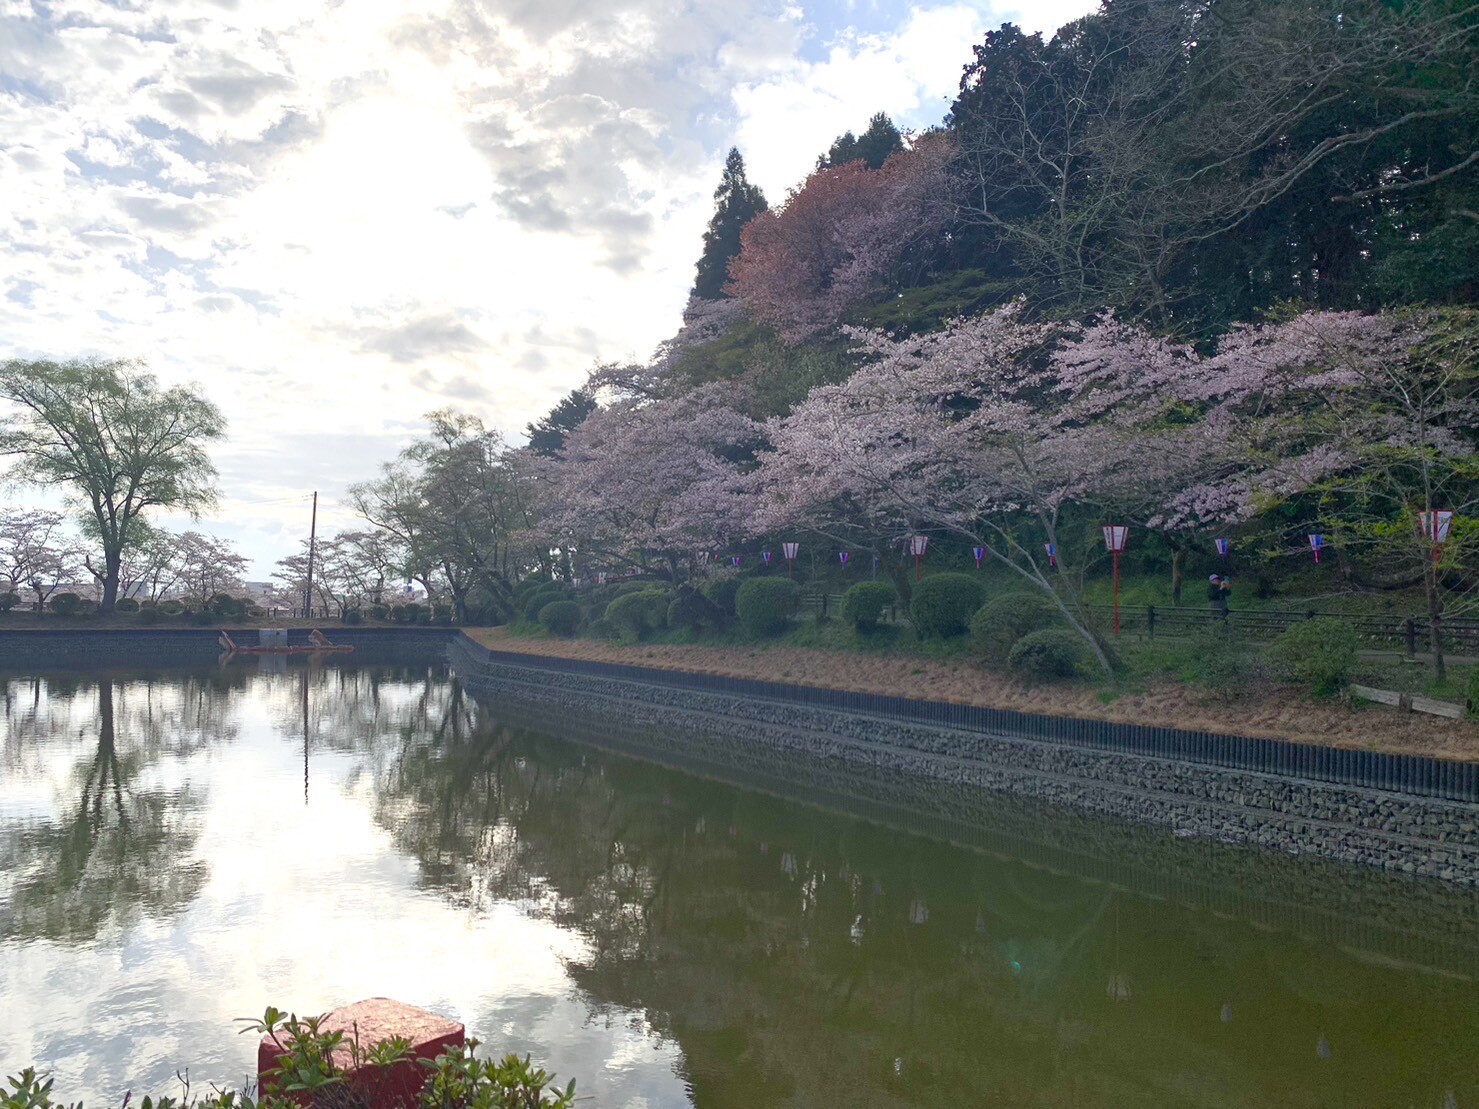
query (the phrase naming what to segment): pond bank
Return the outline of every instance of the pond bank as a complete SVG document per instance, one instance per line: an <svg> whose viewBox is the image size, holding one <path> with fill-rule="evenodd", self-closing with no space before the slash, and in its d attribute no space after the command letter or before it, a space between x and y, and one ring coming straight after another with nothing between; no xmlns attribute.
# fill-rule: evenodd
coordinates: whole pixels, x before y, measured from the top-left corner
<svg viewBox="0 0 1479 1109"><path fill-rule="evenodd" d="M1009 794L1068 809L1169 829L1178 835L1298 855L1316 856L1479 888L1479 808L1475 767L1449 764L1440 791L1422 797L1440 763L1226 737L1001 714L936 703L885 704L886 699L777 686L771 691L743 681L503 653L459 637L451 646L453 664L469 688L492 699L495 712L513 707L559 722L581 717L598 723L593 735L618 737L628 752L704 774L705 767L768 768L781 781L804 765L845 766L885 776L905 775L984 793Z"/></svg>
<svg viewBox="0 0 1479 1109"><path fill-rule="evenodd" d="M1333 747L1479 762L1479 724L1401 713L1374 706L1355 709L1336 701L1316 701L1302 691L1274 686L1237 701L1223 703L1186 686L1164 681L1105 703L1092 688L1060 684L1028 688L966 662L944 662L921 658L779 646L637 645L513 636L504 628L466 629L473 641L496 650L923 699L1081 719L1177 728L1293 741Z"/></svg>

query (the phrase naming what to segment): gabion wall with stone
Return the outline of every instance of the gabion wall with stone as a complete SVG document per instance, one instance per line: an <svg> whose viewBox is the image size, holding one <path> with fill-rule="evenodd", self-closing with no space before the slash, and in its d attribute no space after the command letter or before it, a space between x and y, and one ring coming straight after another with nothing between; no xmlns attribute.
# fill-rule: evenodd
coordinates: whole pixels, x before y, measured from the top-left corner
<svg viewBox="0 0 1479 1109"><path fill-rule="evenodd" d="M926 780L968 793L1004 793L1059 807L1171 829L1177 836L1203 838L1297 855L1312 855L1474 887L1479 885L1479 806L1463 803L1073 746L1067 743L953 729L781 701L728 695L665 684L656 671L651 681L601 677L541 665L537 655L514 663L460 638L451 646L452 663L476 693L546 710L552 722L564 714L597 714L615 730L647 734L651 757L678 767L736 766L755 779L794 780L799 760L808 760L815 773L828 767L870 771L880 781ZM818 791L844 787L817 777Z"/></svg>

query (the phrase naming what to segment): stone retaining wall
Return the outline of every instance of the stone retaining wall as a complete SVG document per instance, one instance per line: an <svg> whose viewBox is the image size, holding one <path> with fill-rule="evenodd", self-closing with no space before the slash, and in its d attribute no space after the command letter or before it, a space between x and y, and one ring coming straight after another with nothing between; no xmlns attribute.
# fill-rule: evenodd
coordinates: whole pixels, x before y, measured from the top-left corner
<svg viewBox="0 0 1479 1109"><path fill-rule="evenodd" d="M594 714L629 736L645 731L652 758L678 766L733 765L750 774L781 779L796 772L797 761L865 768L881 776L931 780L969 791L1006 793L1065 808L1172 829L1178 836L1207 838L1293 854L1313 855L1479 887L1479 806L1234 770L998 734L983 734L798 704L689 689L663 683L569 673L541 667L536 655L519 664L499 659L462 637L451 646L452 662L474 691L547 710L553 719L562 713Z"/></svg>
<svg viewBox="0 0 1479 1109"><path fill-rule="evenodd" d="M191 627L41 629L0 632L0 674L30 674L53 670L90 670L126 666L190 666L214 663L221 652L217 642L220 629L214 626ZM322 629L331 642L355 646L355 653L340 657L365 662L409 662L411 652L438 658L458 631L454 629L427 627L346 627L326 622ZM244 646L257 643L256 628L227 627L234 640ZM307 643L308 628L289 630L289 644Z"/></svg>

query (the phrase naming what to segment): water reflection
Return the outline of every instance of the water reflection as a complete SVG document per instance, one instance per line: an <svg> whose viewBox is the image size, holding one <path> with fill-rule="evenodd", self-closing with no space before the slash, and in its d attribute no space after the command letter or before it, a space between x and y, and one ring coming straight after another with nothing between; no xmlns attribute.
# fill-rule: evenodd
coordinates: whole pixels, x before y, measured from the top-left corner
<svg viewBox="0 0 1479 1109"><path fill-rule="evenodd" d="M14 773L27 757L65 745L76 762L52 781L58 793L56 819L0 824L0 938L42 937L76 943L95 939L104 929L125 927L137 917L164 918L184 910L204 886L209 865L194 855L201 796L187 785L172 785L157 765L161 759L180 755L212 741L230 740L231 728L215 700L198 694L179 696L151 685L126 689L106 681L93 686L65 684L50 690L40 681L30 683L30 697L6 696L7 771Z"/></svg>
<svg viewBox="0 0 1479 1109"><path fill-rule="evenodd" d="M238 1080L251 1054L231 1033L230 1018L274 1000L304 1008L386 993L456 1014L499 1046L526 1051L577 1077L600 1106L977 1105L1463 1105L1479 1101L1472 1060L1479 1031L1470 970L1479 966L1475 899L1427 886L1183 843L993 800L975 826L1011 834L1029 859L951 845L880 823L897 809L868 808L872 821L653 765L532 730L515 704L476 699L438 667L327 667L269 672L247 666L171 679L128 677L3 682L6 711L0 814L0 987L23 1019L0 1031L0 1066L42 1060L67 1074L69 1096L112 1097L192 1058L198 1077ZM965 801L931 786L930 796L965 828Z"/></svg>

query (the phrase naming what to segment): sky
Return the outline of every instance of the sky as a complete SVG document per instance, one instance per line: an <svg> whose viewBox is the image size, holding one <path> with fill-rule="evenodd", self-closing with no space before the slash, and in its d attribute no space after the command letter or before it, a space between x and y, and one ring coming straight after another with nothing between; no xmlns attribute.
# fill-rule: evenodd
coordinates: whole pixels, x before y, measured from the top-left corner
<svg viewBox="0 0 1479 1109"><path fill-rule="evenodd" d="M0 358L139 358L165 383L194 382L227 414L230 438L215 450L222 504L206 521L159 516L167 528L194 527L235 541L260 581L307 533L309 492L319 490L321 530L356 526L343 494L424 430L423 414L443 406L474 413L514 442L597 363L642 359L678 327L727 149L737 144L773 206L801 181L833 139L882 110L907 129L940 123L974 43L1006 20L1046 33L1095 6L1085 0L802 3L768 0L0 0ZM0 493L9 503L48 503L49 494L23 489Z"/></svg>

